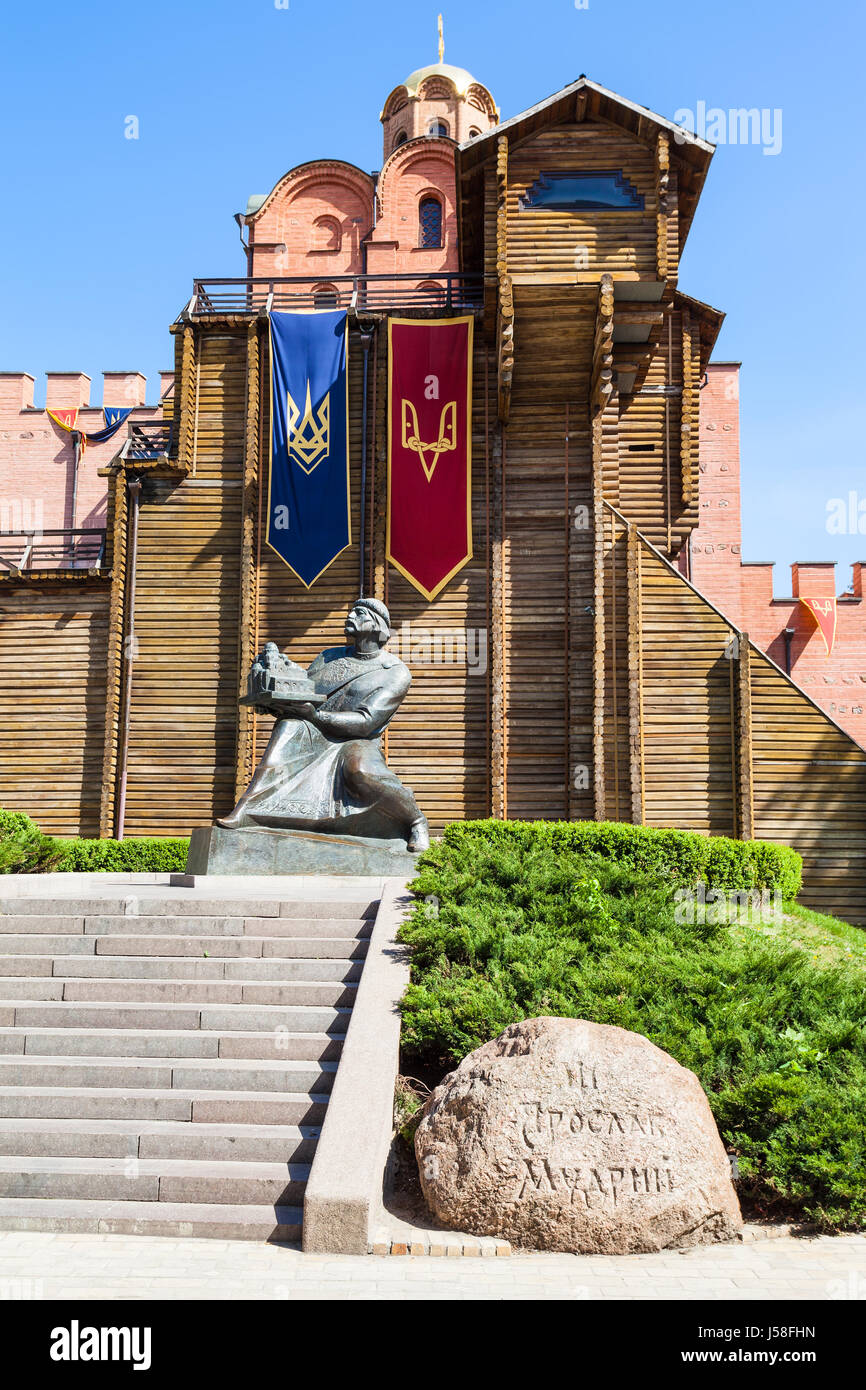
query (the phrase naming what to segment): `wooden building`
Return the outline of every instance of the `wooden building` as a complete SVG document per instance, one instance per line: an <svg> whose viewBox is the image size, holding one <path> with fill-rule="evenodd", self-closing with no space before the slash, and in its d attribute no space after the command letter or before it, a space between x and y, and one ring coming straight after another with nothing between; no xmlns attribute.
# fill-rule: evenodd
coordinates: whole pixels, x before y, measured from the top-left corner
<svg viewBox="0 0 866 1390"><path fill-rule="evenodd" d="M463 817L610 819L790 843L805 856L807 903L866 923L866 753L692 587L672 563L697 523L699 387L723 316L678 287L678 264L711 159L712 146L583 77L539 105L454 147L459 269L426 276L331 276L334 297L350 309L349 373L354 543L308 591L264 544L262 519L269 423L267 309L313 304L311 275L195 283L193 296L174 326L176 390L160 448L127 450L109 469L109 571L0 576L3 693L1 804L29 811L47 829L66 834L181 834L226 812L248 780L271 722L237 706L241 682L263 639L272 638L300 663L340 640L345 610L361 588L386 601L414 686L386 736L388 761L415 792L434 829ZM473 413L473 559L431 603L385 563L386 317L439 314L452 309L476 314Z"/></svg>

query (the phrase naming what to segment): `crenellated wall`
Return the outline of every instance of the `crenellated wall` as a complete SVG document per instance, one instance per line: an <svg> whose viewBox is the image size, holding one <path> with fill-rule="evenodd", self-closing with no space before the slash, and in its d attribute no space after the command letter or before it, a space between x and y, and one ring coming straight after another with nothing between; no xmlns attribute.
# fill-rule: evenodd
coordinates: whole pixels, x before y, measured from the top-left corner
<svg viewBox="0 0 866 1390"><path fill-rule="evenodd" d="M701 394L699 524L678 559L679 568L730 619L833 719L854 738L866 747L866 606L863 592L862 563L854 564L851 585L841 592L834 561L793 562L789 591L775 592L785 582L774 581L774 563L743 560L741 534L739 398L739 363L710 363ZM799 598L837 597L836 641L829 656L816 621Z"/></svg>
<svg viewBox="0 0 866 1390"><path fill-rule="evenodd" d="M15 530L35 528L62 529L105 526L106 511L106 480L98 474L116 454L128 435L125 425L107 442L88 444L79 460L77 490L75 486L75 453L71 434L52 421L47 411L78 406L80 429L93 433L103 428L102 406L131 407L130 423L162 419L161 402L173 385L174 371L160 373L157 403L145 405L146 378L138 372L106 371L101 403L91 403L91 380L86 374L74 372L46 372L46 406L34 407L34 377L26 372L0 372L0 534ZM74 489L76 493L74 518L72 508Z"/></svg>

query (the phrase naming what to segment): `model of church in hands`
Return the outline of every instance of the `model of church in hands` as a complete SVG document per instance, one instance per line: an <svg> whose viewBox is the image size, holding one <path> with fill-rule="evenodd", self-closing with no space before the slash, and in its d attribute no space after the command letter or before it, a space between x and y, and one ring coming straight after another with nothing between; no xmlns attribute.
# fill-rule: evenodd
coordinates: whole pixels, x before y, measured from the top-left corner
<svg viewBox="0 0 866 1390"><path fill-rule="evenodd" d="M321 703L324 697L318 692L303 667L293 661L280 651L275 642L268 640L253 664L248 675L246 696L241 698L240 703L260 707L266 707L273 703L295 702L304 703Z"/></svg>

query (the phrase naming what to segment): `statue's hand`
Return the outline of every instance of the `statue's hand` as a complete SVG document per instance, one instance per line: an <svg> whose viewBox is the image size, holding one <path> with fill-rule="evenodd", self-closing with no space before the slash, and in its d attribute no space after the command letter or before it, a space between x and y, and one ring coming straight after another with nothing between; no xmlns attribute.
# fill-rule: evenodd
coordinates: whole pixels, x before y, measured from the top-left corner
<svg viewBox="0 0 866 1390"><path fill-rule="evenodd" d="M310 720L311 722L315 722L316 712L316 707L311 703L301 703L293 707L293 713L296 717Z"/></svg>

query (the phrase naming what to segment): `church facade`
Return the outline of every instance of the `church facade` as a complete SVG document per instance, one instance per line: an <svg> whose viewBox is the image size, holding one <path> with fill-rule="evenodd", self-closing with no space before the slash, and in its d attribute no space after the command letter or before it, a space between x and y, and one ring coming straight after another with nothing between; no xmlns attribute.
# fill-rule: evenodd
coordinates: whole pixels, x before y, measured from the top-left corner
<svg viewBox="0 0 866 1390"><path fill-rule="evenodd" d="M702 395L723 314L680 289L678 263L713 155L708 143L584 77L516 117L501 122L490 92L467 73L440 62L400 83L383 106L383 168L376 178L337 159L300 165L238 215L247 275L199 281L174 325L174 389L163 401L161 437L136 438L107 467L106 563L0 578L6 668L27 648L39 669L39 699L7 683L0 698L15 714L3 736L4 805L29 811L47 829L66 834L163 835L183 833L229 813L266 745L270 721L237 703L254 654L271 638L300 665L339 641L344 613L360 590L389 605L396 651L412 670L413 686L383 739L388 764L414 792L433 829L464 817L609 819L792 843L806 859L806 902L866 921L866 752L763 652L737 613L702 597L700 572L682 567L704 519ZM433 319L456 314L473 318L471 560L429 601L387 561L388 318ZM308 589L265 544L270 382L268 312L346 308L352 543ZM34 779L34 747L45 765L43 780Z"/></svg>

